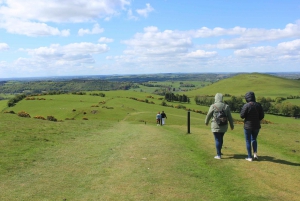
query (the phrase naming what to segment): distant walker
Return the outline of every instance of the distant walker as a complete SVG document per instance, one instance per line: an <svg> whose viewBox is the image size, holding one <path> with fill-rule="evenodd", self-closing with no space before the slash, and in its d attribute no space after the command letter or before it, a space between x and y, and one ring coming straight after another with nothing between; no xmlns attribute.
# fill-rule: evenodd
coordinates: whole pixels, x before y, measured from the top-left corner
<svg viewBox="0 0 300 201"><path fill-rule="evenodd" d="M167 120L167 116L165 112L163 111L162 110L161 116L161 120L163 122L161 122L163 126L165 123L166 118Z"/></svg>

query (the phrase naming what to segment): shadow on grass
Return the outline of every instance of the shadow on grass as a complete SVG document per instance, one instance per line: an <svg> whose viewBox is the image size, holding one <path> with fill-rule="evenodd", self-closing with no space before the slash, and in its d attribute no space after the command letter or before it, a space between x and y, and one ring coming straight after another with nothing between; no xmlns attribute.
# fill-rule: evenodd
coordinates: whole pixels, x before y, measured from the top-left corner
<svg viewBox="0 0 300 201"><path fill-rule="evenodd" d="M252 162L258 162L267 161L271 162L278 163L286 165L295 166L300 166L300 163L298 163L290 162L285 160L279 159L269 156L259 156L259 160L255 160ZM244 159L248 156L246 155L236 154L232 156L227 157L229 158L227 159L241 159L246 160Z"/></svg>

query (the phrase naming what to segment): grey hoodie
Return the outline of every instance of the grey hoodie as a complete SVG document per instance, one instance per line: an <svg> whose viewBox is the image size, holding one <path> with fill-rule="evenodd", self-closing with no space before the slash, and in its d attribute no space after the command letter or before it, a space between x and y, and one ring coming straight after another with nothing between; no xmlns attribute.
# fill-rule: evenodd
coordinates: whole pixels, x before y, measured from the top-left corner
<svg viewBox="0 0 300 201"><path fill-rule="evenodd" d="M206 116L205 123L207 126L209 122L211 119L211 128L212 132L227 132L228 128L228 124L223 126L219 126L216 122L214 117L216 116L218 111L214 108L214 106L218 108L220 109L218 110L224 109L225 112L227 116L231 129L233 129L234 128L233 119L231 115L230 109L228 105L224 103L223 102L223 96L221 93L217 93L215 96L215 102L214 104L210 106L209 110Z"/></svg>

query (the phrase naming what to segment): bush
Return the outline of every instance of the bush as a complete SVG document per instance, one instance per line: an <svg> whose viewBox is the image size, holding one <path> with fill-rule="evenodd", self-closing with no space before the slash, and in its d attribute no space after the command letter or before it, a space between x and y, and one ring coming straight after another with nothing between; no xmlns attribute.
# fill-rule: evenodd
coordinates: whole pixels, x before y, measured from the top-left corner
<svg viewBox="0 0 300 201"><path fill-rule="evenodd" d="M51 121L55 121L56 123L57 119L53 116L47 116L47 120Z"/></svg>
<svg viewBox="0 0 300 201"><path fill-rule="evenodd" d="M45 120L47 119L42 116L36 116L33 118L38 119Z"/></svg>
<svg viewBox="0 0 300 201"><path fill-rule="evenodd" d="M25 94L20 94L22 95L17 95L13 98L11 98L8 102L8 107L12 107L18 102L24 99L26 96Z"/></svg>
<svg viewBox="0 0 300 201"><path fill-rule="evenodd" d="M15 113L15 112L11 110L12 111L5 111L4 113L16 114Z"/></svg>
<svg viewBox="0 0 300 201"><path fill-rule="evenodd" d="M23 117L30 118L31 117L27 112L23 111L19 112L18 111L18 116Z"/></svg>

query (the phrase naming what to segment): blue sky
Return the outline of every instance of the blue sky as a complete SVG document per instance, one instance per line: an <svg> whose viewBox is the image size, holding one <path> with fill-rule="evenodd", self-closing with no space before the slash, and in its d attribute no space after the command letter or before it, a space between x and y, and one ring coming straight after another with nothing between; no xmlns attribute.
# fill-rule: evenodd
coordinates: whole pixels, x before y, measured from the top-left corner
<svg viewBox="0 0 300 201"><path fill-rule="evenodd" d="M0 78L54 76L77 75L143 74L154 73L229 72L299 72L300 62L300 0L295 0L255 0L249 1L233 0L229 1L219 0L188 0L184 1L176 0L48 0L0 0Z"/></svg>

